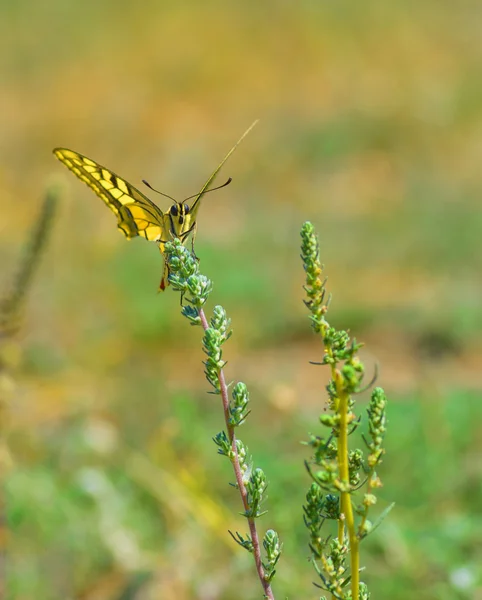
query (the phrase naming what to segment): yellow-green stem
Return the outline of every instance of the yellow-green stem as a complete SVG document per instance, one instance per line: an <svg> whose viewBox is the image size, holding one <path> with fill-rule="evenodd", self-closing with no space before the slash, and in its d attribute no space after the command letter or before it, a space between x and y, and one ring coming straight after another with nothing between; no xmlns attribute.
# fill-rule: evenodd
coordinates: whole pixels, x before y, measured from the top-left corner
<svg viewBox="0 0 482 600"><path fill-rule="evenodd" d="M348 535L350 548L351 576L351 588L353 600L358 600L359 594L359 542L356 531L353 510L349 488L349 469L348 428L350 423L349 406L349 397L344 388L341 374L336 369L334 379L339 403L338 408L338 412L340 419L339 425L338 454L339 474L342 486L340 505ZM338 541L343 542L343 538Z"/></svg>

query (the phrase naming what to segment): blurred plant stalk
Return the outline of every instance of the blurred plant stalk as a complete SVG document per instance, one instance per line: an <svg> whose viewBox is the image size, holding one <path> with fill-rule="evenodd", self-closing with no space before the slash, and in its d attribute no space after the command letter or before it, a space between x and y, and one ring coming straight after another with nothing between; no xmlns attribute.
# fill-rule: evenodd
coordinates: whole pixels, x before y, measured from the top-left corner
<svg viewBox="0 0 482 600"><path fill-rule="evenodd" d="M0 474L2 486L2 492L0 496L0 598L6 598L7 550L9 534L7 527L5 489L5 480L13 461L8 446L9 424L9 415L14 398L15 388L15 373L21 361L21 347L18 336L22 323L26 298L31 287L34 275L39 265L42 254L47 244L58 202L59 192L57 186L50 185L46 192L40 212L33 226L23 253L18 262L16 272L9 290L5 293L0 301Z"/></svg>

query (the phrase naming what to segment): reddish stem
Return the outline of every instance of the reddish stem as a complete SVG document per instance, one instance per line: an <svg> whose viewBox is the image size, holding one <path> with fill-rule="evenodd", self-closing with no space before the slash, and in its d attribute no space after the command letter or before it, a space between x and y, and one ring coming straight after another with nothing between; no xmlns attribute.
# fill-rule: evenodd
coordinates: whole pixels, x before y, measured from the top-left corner
<svg viewBox="0 0 482 600"><path fill-rule="evenodd" d="M248 502L248 494L243 481L242 473L237 450L234 428L230 423L229 401L228 390L225 379L223 369L219 370L219 382L223 407L224 417L234 459L232 462L236 480L246 514L250 509ZM256 526L255 519L251 517L247 517L253 548L253 553L258 574L266 598L270 600L274 600L274 596L270 584L265 578L265 573L262 565L260 543ZM206 331L209 327L209 325L203 309L198 309L203 329Z"/></svg>

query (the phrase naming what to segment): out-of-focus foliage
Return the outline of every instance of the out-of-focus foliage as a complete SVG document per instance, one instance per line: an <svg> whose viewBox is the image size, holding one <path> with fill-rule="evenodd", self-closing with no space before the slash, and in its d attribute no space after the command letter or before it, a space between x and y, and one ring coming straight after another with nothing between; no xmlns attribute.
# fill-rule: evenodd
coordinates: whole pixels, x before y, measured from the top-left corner
<svg viewBox="0 0 482 600"><path fill-rule="evenodd" d="M156 293L163 266L157 247L142 240L124 241L104 204L56 162L50 149L64 145L92 157L138 186L142 178L179 199L196 192L237 138L256 117L260 123L224 168L232 186L208 196L198 220L197 250L204 271L214 282L213 300L229 309L236 335L229 348L228 378L241 378L250 385L253 413L249 443L269 477L270 515L285 544L276 582L278 597L314 597L300 512L307 479L302 467L305 451L297 445L322 409L320 370L307 364L320 352L301 305L303 274L299 264L299 226L309 218L316 226L335 301L331 319L368 343L367 363L381 362L381 383L392 398L384 475L387 499L398 501L395 509L366 546L369 585L374 597L437 599L471 596L480 561L480 460L479 404L482 317L480 233L482 229L480 153L482 134L482 44L479 9L475 3L316 1L285 2L63 2L0 2L0 259L0 291L6 288L50 176L64 177L65 198L28 302L20 344L22 355L11 406L9 443L14 465L7 480L11 598L49 600L53 598L239 598L239 581L248 582L244 597L258 597L251 563L226 534L243 526L226 467L218 458L210 437L220 428L221 411L205 392L199 335L181 319L178 296ZM273 447L264 444L266 422L270 424ZM171 201L147 194L164 209Z"/></svg>

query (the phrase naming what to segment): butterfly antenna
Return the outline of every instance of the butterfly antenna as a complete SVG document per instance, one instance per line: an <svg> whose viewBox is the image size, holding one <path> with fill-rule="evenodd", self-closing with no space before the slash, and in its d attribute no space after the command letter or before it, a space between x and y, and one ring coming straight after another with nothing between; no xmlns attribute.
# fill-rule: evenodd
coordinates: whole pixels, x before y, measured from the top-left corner
<svg viewBox="0 0 482 600"><path fill-rule="evenodd" d="M204 194L214 191L218 190L225 187L231 183L232 182L232 178L230 176L227 181L223 184L214 188L209 189L204 192ZM197 193L185 199L184 201L187 201L200 195Z"/></svg>
<svg viewBox="0 0 482 600"><path fill-rule="evenodd" d="M177 203L177 200L169 195L166 194L154 188L153 187L149 182L143 179L142 182L153 191L159 194L172 200Z"/></svg>

